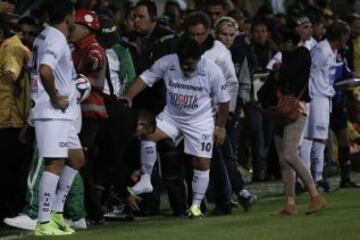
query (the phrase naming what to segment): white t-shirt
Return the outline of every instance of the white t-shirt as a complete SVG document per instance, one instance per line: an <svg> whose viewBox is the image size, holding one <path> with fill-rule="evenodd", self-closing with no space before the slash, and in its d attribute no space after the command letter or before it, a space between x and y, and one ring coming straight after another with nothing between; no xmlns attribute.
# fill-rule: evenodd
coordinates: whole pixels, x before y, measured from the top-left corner
<svg viewBox="0 0 360 240"><path fill-rule="evenodd" d="M114 94L118 97L122 95L123 94L125 85L123 79L120 79L119 76L120 68L120 64L121 64L117 55L113 48L109 48L111 49L106 49L106 55L108 62L109 72L110 76L110 80L112 84L114 92ZM106 79L104 86L103 92L108 95L110 95L110 89L108 83Z"/></svg>
<svg viewBox="0 0 360 240"><path fill-rule="evenodd" d="M72 57L66 38L62 32L50 26L45 28L35 40L33 47L33 55L28 64L31 70L32 88L32 108L30 114L30 120L52 119L74 120L76 115L76 88L75 79L76 73L72 59ZM55 87L57 90L59 96L64 96L68 97L69 102L69 106L64 112L60 109L54 108L40 78L39 71L39 66L42 64L49 66L53 71Z"/></svg>
<svg viewBox="0 0 360 240"><path fill-rule="evenodd" d="M323 40L315 46L315 47L311 52L311 56L312 62L310 76L310 92L311 96L315 95L325 97L331 97L335 95L335 91L333 85L335 79L336 63L336 52L333 51L328 41L329 40Z"/></svg>
<svg viewBox="0 0 360 240"><path fill-rule="evenodd" d="M176 54L171 54L163 57L156 61L152 67L141 74L140 77L150 88L158 79L164 79L167 91L167 102L164 111L166 112L176 121L184 123L201 123L204 119L213 118L215 113L212 111L211 96L217 99L218 102L222 103L230 101L230 97L226 89L226 83L220 68L215 63L203 57L198 63L195 71L188 75L184 76L180 66L178 58Z"/></svg>

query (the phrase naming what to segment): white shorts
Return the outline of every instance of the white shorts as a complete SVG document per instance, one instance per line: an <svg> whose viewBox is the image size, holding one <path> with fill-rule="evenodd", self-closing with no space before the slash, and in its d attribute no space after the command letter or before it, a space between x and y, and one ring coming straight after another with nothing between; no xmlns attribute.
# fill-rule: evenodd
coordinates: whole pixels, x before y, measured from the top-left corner
<svg viewBox="0 0 360 240"><path fill-rule="evenodd" d="M309 112L307 120L304 131L304 137L315 139L321 139L323 140L328 139L329 126L330 116L330 99L326 97L312 96L312 99L309 105Z"/></svg>
<svg viewBox="0 0 360 240"><path fill-rule="evenodd" d="M174 120L166 113L162 112L156 117L157 123L157 127L176 143L183 137L184 139L184 152L190 155L198 157L207 158L212 158L212 153L214 137L214 120L212 119L201 121L201 124L194 124L180 123Z"/></svg>
<svg viewBox="0 0 360 240"><path fill-rule="evenodd" d="M75 128L73 121L59 120L36 120L34 122L37 146L40 157L49 158L68 158L68 149L81 149L82 147Z"/></svg>

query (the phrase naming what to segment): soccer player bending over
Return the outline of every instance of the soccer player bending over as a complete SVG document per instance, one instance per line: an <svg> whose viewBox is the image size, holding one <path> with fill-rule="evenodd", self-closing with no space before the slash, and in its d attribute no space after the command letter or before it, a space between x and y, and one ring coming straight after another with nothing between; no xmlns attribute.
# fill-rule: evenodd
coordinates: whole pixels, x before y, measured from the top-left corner
<svg viewBox="0 0 360 240"><path fill-rule="evenodd" d="M40 183L38 223L35 230L35 235L39 236L50 235L67 235L75 232L65 222L62 214L66 198L75 176L83 165L84 159L83 151L74 126L73 121L76 116L77 101L76 97L75 70L67 40L68 34L74 29L74 9L71 2L60 0L52 3L49 7L49 26L44 29L36 39L33 46L33 56L28 63L31 69L32 89L32 107L29 119L34 123L39 155L45 159L45 169Z"/></svg>
<svg viewBox="0 0 360 240"><path fill-rule="evenodd" d="M201 58L202 53L200 47L196 41L185 36L180 42L177 48L176 54L169 54L156 61L151 68L142 73L131 86L126 97L131 107L133 98L147 86L151 87L157 80L164 79L167 91L165 108L157 117L157 130L141 143L141 169L142 173L140 181L133 188L134 192L138 194L152 191L152 187L150 177L157 158L156 142L168 138L178 143L179 138L184 138L184 152L194 157L194 173L192 182L193 196L192 205L188 212L189 217L201 217L200 205L206 192L209 181L209 175L210 159L212 155L213 144L222 144L225 136L225 125L228 114L230 96L227 91L224 77L220 69L216 64L205 58ZM215 122L212 103L218 102L218 116Z"/></svg>

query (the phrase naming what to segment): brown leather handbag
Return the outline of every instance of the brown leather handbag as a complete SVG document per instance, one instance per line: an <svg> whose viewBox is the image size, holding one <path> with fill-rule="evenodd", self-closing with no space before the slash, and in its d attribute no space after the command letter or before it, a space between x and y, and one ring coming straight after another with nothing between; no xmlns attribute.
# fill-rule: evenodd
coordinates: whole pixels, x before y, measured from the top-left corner
<svg viewBox="0 0 360 240"><path fill-rule="evenodd" d="M278 101L277 105L269 108L266 110L269 112L291 122L296 121L301 115L303 111L302 112L302 107L300 103L300 99L304 93L306 88L308 87L308 84L305 84L304 88L302 90L299 94L298 96L286 95L282 94L279 90L277 95L278 97Z"/></svg>

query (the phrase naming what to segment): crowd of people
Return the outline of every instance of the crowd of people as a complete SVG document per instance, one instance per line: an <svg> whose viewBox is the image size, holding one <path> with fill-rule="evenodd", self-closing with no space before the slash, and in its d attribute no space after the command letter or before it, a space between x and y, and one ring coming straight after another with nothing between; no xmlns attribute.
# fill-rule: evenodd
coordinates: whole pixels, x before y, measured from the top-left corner
<svg viewBox="0 0 360 240"><path fill-rule="evenodd" d="M238 204L247 212L258 198L246 189L244 173L251 173L251 182L282 179L285 195L284 207L274 215L297 215L295 195L308 191L310 199L306 214L315 214L327 204L322 192L336 191L327 181L326 169L338 161L341 188L357 188L350 175L350 140L348 126L359 121L355 106L360 103L359 88L335 88L336 83L360 76L360 16L356 12L357 1L344 1L352 11L341 11L332 0L304 0L285 5L283 0L265 1L255 14L249 12L243 1L217 0L191 1L167 0L161 17L156 2L151 0L132 1L117 3L105 0L45 0L36 2L24 13L18 14L19 3L15 0L0 1L0 150L2 154L0 182L3 193L0 199L0 220L10 226L33 231L37 236L74 234L75 229L85 229L90 225L100 225L112 220L134 220L134 216L150 216L160 214L160 193L167 192L173 216L201 217L206 213L217 215L229 215ZM330 130L336 134L338 156L334 156L329 145ZM290 108L292 115L284 113L283 108ZM213 202L215 207L210 210L207 202Z"/></svg>

